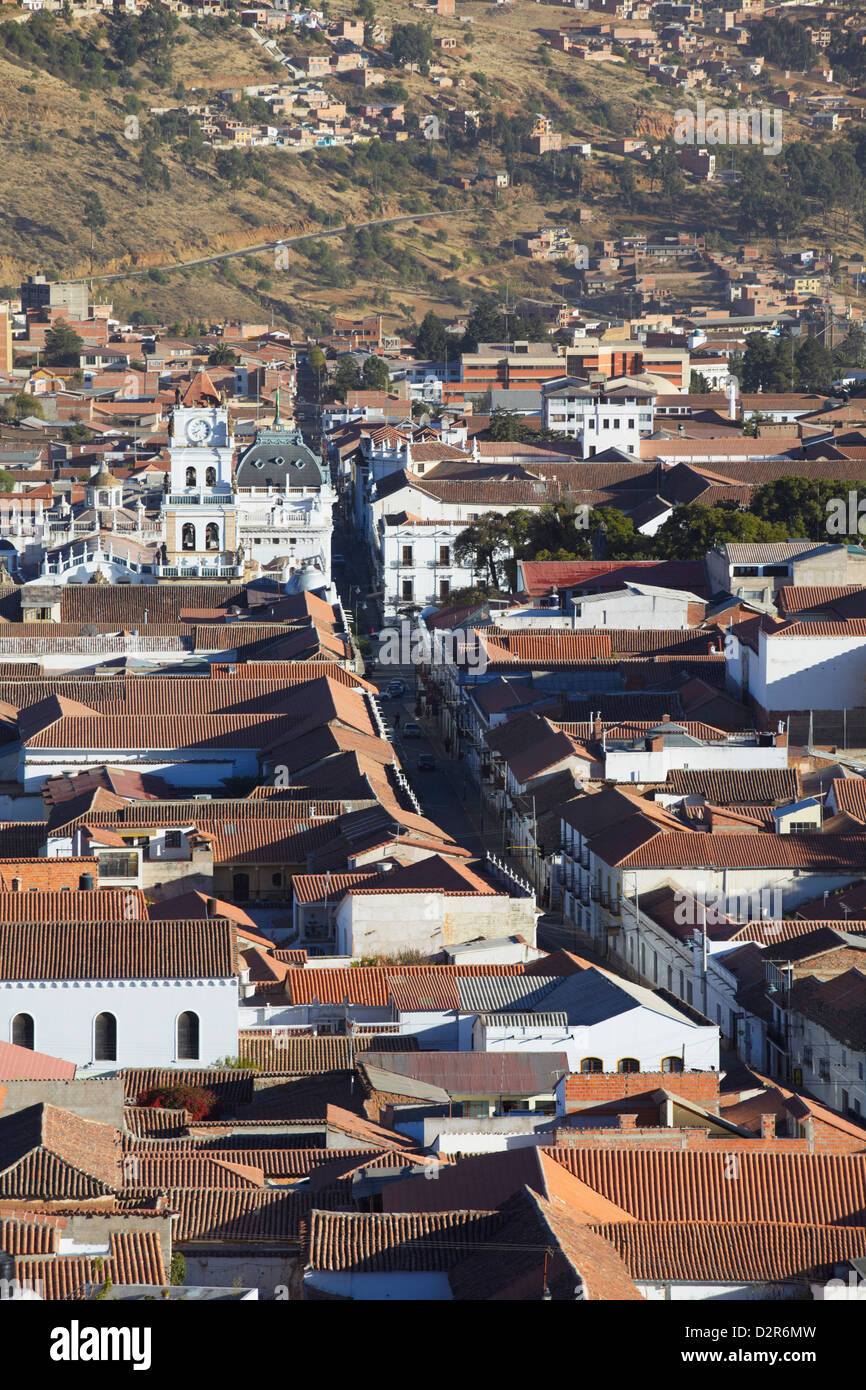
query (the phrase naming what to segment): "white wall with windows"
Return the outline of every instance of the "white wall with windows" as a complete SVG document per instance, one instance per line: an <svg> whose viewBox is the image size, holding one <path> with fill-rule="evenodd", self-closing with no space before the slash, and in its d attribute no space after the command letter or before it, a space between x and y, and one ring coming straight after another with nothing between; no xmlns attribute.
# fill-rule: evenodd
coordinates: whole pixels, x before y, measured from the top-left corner
<svg viewBox="0 0 866 1390"><path fill-rule="evenodd" d="M208 979L0 981L0 1038L74 1063L87 1075L108 1074L122 1067L176 1067L194 1064L211 1065L220 1058L237 1054L237 979L233 977Z"/></svg>

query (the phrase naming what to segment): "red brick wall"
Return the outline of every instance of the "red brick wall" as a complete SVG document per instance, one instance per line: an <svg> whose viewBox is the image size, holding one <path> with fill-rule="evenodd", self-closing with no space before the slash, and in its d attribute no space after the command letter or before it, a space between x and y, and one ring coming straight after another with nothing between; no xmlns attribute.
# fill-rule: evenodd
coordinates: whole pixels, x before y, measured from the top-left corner
<svg viewBox="0 0 866 1390"><path fill-rule="evenodd" d="M718 1111L719 1077L715 1072L686 1071L681 1073L646 1073L624 1074L617 1073L573 1074L566 1077L564 1085L565 1113L569 1113L588 1102L610 1101L655 1090L664 1089L684 1098L692 1100L714 1112Z"/></svg>
<svg viewBox="0 0 866 1390"><path fill-rule="evenodd" d="M13 879L20 879L20 890L24 892L34 889L46 891L78 890L80 875L90 873L97 884L97 857L80 857L68 859L52 859L0 860L0 890L11 891Z"/></svg>
<svg viewBox="0 0 866 1390"><path fill-rule="evenodd" d="M721 1152L770 1152L784 1154L827 1154L864 1153L866 1144L825 1126L825 1134L818 1136L817 1127L813 1145L807 1138L763 1140L759 1137L718 1136L710 1137L706 1129L690 1128L611 1128L596 1130L557 1130L555 1136L557 1146L599 1149L649 1148L663 1150L686 1149L706 1149Z"/></svg>

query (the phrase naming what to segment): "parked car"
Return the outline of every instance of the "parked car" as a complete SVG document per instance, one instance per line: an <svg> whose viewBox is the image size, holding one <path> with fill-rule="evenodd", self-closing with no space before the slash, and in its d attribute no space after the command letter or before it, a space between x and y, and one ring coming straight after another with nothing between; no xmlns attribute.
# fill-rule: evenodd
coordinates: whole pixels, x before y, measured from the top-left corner
<svg viewBox="0 0 866 1390"><path fill-rule="evenodd" d="M388 695L392 698L399 698L406 694L406 686L404 681L400 679L394 679L389 682L387 690Z"/></svg>
<svg viewBox="0 0 866 1390"><path fill-rule="evenodd" d="M408 739L419 739L422 735L422 731L420 725L415 722L409 722L404 725L403 731L404 737Z"/></svg>
<svg viewBox="0 0 866 1390"><path fill-rule="evenodd" d="M418 754L417 761L417 770L424 771L435 770L435 761L433 753L423 751Z"/></svg>

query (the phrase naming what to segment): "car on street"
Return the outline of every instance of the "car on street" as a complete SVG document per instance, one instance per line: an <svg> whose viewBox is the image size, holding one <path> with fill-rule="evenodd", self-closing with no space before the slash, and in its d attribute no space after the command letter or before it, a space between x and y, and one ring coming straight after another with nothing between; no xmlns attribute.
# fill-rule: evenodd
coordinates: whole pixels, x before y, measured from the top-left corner
<svg viewBox="0 0 866 1390"><path fill-rule="evenodd" d="M403 733L405 738L410 739L419 739L422 735L421 727L418 723L410 721L404 725Z"/></svg>
<svg viewBox="0 0 866 1390"><path fill-rule="evenodd" d="M399 698L406 694L406 687L405 682L399 679L394 679L389 682L387 689L387 693L390 698Z"/></svg>
<svg viewBox="0 0 866 1390"><path fill-rule="evenodd" d="M417 759L417 769L420 771L426 771L435 770L435 760L433 754L429 752L419 752Z"/></svg>

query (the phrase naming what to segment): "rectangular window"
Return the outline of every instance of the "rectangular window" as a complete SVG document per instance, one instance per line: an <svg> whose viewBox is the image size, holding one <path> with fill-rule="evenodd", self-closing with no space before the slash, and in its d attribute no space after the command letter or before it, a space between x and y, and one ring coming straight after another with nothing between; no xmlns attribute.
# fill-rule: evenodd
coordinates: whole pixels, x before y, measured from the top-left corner
<svg viewBox="0 0 866 1390"><path fill-rule="evenodd" d="M411 566L413 562L413 547L410 545L403 545L401 549L401 563L404 565Z"/></svg>
<svg viewBox="0 0 866 1390"><path fill-rule="evenodd" d="M450 594L450 580L446 579L441 579L439 586L439 595L440 599L447 599Z"/></svg>
<svg viewBox="0 0 866 1390"><path fill-rule="evenodd" d="M136 878L138 871L138 855L109 854L100 856L98 862L98 877L103 878Z"/></svg>
<svg viewBox="0 0 866 1390"><path fill-rule="evenodd" d="M450 565L450 547L446 545L439 547L439 565Z"/></svg>
<svg viewBox="0 0 866 1390"><path fill-rule="evenodd" d="M411 601L413 598L413 580L403 580L401 586L401 598L405 601Z"/></svg>
<svg viewBox="0 0 866 1390"><path fill-rule="evenodd" d="M165 832L165 847L168 849L180 849L183 844L183 836L181 831L177 830L170 830Z"/></svg>

